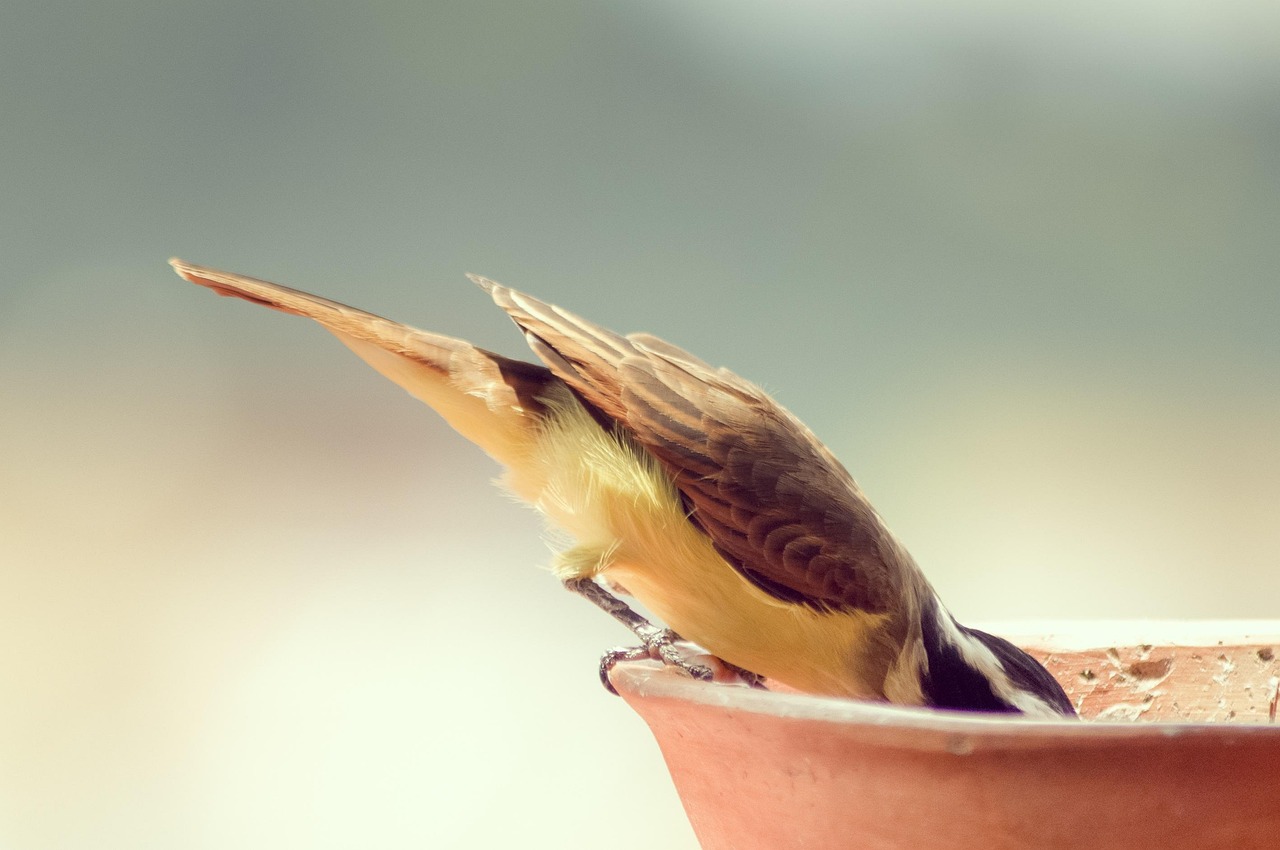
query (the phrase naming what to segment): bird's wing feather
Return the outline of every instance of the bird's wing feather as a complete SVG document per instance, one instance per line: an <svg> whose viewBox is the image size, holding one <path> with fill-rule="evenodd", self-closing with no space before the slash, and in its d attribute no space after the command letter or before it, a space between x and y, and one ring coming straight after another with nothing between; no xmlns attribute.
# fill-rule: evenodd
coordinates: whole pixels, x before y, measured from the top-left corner
<svg viewBox="0 0 1280 850"><path fill-rule="evenodd" d="M553 306L490 281L477 279L525 333L532 347L554 373L590 403L618 422L628 434L665 466L691 508L691 517L706 533L722 556L747 579L776 599L826 610L890 611L916 569L845 470L807 428L758 388L725 369L717 369L675 346L643 333L624 337Z"/></svg>

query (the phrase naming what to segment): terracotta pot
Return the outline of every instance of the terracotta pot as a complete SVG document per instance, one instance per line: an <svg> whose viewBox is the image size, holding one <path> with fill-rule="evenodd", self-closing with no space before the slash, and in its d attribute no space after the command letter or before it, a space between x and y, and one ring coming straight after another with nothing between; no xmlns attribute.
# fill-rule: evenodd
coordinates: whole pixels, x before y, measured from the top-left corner
<svg viewBox="0 0 1280 850"><path fill-rule="evenodd" d="M1012 625L1000 629L1046 664L1080 708L1084 721L1032 721L1004 716L922 710L697 682L648 662L620 665L612 675L618 691L651 726L703 850L877 848L976 850L1043 848L1196 848L1280 848L1280 725L1272 721L1280 664L1280 621L1267 623L1066 625L1038 638Z"/></svg>

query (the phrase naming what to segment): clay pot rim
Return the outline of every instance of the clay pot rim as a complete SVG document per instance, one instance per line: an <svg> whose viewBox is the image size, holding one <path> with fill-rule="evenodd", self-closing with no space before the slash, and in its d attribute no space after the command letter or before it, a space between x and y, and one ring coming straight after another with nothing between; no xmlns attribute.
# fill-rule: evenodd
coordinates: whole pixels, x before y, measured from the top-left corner
<svg viewBox="0 0 1280 850"><path fill-rule="evenodd" d="M1094 720L1042 720L1013 715L945 711L756 689L693 680L652 660L619 664L610 675L615 687L630 700L679 700L717 710L771 715L796 720L829 723L845 737L854 737L871 744L964 754L977 750L1113 745L1124 740L1149 741L1153 739L1208 738L1231 744L1245 738L1280 739L1280 724ZM1112 621L1010 622L980 626L1019 644L1062 651L1137 644L1160 646L1244 646L1280 644L1280 621ZM1111 635L1110 641L1096 641L1098 635Z"/></svg>
<svg viewBox="0 0 1280 850"><path fill-rule="evenodd" d="M977 628L1004 637L1018 645L1056 651L1076 651L1130 645L1144 645L1175 647L1195 647L1269 645L1280 644L1280 619L1198 620L1018 620L988 621L975 624Z"/></svg>

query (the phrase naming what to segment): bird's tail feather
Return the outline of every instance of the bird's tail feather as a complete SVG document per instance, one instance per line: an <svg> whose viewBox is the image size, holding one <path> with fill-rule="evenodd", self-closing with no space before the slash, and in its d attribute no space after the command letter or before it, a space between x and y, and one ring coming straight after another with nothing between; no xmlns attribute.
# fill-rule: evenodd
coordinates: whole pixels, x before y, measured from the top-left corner
<svg viewBox="0 0 1280 850"><path fill-rule="evenodd" d="M526 455L545 409L544 399L557 395L563 384L544 367L503 357L454 338L424 331L311 294L272 283L172 259L170 263L181 277L222 295L233 296L291 314L308 317L318 322L380 373L437 411L449 424L505 466L514 467Z"/></svg>

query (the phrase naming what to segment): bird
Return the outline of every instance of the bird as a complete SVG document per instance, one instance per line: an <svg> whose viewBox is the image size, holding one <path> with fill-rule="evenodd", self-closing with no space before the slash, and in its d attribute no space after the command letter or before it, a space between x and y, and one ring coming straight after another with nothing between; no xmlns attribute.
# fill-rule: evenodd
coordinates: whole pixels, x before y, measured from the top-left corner
<svg viewBox="0 0 1280 850"><path fill-rule="evenodd" d="M1075 708L1059 683L1034 658L1005 639L959 624L843 465L804 424L756 385L649 333L619 334L565 310L480 276L468 275L518 327L539 363L509 358L452 337L417 329L313 294L258 279L171 259L178 276L215 292L316 321L378 372L435 410L447 423L505 468L500 486L533 507L572 541L549 565L562 583L614 616L641 638L641 646L605 654L601 677L619 660L651 656L698 678L733 678L805 693L944 710L1008 713L1043 719L1073 718ZM657 626L633 610L622 595L637 600L664 625Z"/></svg>

